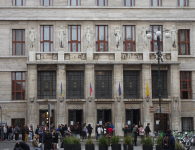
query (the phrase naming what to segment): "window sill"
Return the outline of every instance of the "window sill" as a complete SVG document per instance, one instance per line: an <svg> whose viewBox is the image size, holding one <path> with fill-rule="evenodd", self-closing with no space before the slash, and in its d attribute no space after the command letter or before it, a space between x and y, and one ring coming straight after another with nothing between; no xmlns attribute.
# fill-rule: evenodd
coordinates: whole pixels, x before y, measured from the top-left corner
<svg viewBox="0 0 195 150"><path fill-rule="evenodd" d="M27 100L10 100L12 101L8 100L10 101L3 100L5 101L0 101L0 103L27 103Z"/></svg>
<svg viewBox="0 0 195 150"><path fill-rule="evenodd" d="M188 58L193 57L191 58L195 57L195 56L191 55L178 55L178 58Z"/></svg>
<svg viewBox="0 0 195 150"><path fill-rule="evenodd" d="M25 56L20 55L22 56L13 55L9 55L11 56L0 56L0 58L3 58L1 59L6 58L6 59L9 58L28 58L28 56L23 55Z"/></svg>
<svg viewBox="0 0 195 150"><path fill-rule="evenodd" d="M95 99L95 102L114 102L116 100L114 99Z"/></svg>
<svg viewBox="0 0 195 150"><path fill-rule="evenodd" d="M195 101L195 99L181 99L181 102L190 102Z"/></svg>
<svg viewBox="0 0 195 150"><path fill-rule="evenodd" d="M55 99L38 99L37 102L57 102L57 100Z"/></svg>

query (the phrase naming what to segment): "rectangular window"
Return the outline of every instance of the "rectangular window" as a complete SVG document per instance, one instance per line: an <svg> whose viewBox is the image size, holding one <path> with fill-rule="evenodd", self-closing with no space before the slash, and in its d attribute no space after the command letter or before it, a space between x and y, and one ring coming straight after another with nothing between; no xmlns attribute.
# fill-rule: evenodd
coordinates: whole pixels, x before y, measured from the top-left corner
<svg viewBox="0 0 195 150"><path fill-rule="evenodd" d="M139 99L140 97L140 72L138 71L123 71L123 77L124 83L123 81L124 87L124 99Z"/></svg>
<svg viewBox="0 0 195 150"><path fill-rule="evenodd" d="M177 0L178 7L179 6L189 6L189 0Z"/></svg>
<svg viewBox="0 0 195 150"><path fill-rule="evenodd" d="M69 99L84 99L84 71L67 71L66 74L66 98Z"/></svg>
<svg viewBox="0 0 195 150"><path fill-rule="evenodd" d="M41 31L40 50L42 52L53 52L53 26L41 26Z"/></svg>
<svg viewBox="0 0 195 150"><path fill-rule="evenodd" d="M47 71L49 72L43 71L39 71L38 74L38 80L37 89L38 99L56 99L56 72L54 71Z"/></svg>
<svg viewBox="0 0 195 150"><path fill-rule="evenodd" d="M81 6L80 0L68 0L68 6Z"/></svg>
<svg viewBox="0 0 195 150"><path fill-rule="evenodd" d="M25 6L25 0L12 0L13 7L14 6Z"/></svg>
<svg viewBox="0 0 195 150"><path fill-rule="evenodd" d="M162 71L161 69L160 73L161 87L161 98L168 98L167 89L167 71ZM158 71L152 71L152 98L155 99L159 98L158 82Z"/></svg>
<svg viewBox="0 0 195 150"><path fill-rule="evenodd" d="M98 99L112 99L112 71L95 71L95 98Z"/></svg>
<svg viewBox="0 0 195 150"><path fill-rule="evenodd" d="M25 100L25 72L12 72L12 100Z"/></svg>
<svg viewBox="0 0 195 150"><path fill-rule="evenodd" d="M108 0L95 0L95 5L98 6L108 6Z"/></svg>
<svg viewBox="0 0 195 150"><path fill-rule="evenodd" d="M108 52L108 26L96 26L96 52Z"/></svg>
<svg viewBox="0 0 195 150"><path fill-rule="evenodd" d="M135 6L135 0L123 0L123 6Z"/></svg>
<svg viewBox="0 0 195 150"><path fill-rule="evenodd" d="M178 33L178 54L181 55L190 55L190 30L179 30Z"/></svg>
<svg viewBox="0 0 195 150"><path fill-rule="evenodd" d="M150 0L150 6L162 6L162 0Z"/></svg>
<svg viewBox="0 0 195 150"><path fill-rule="evenodd" d="M69 52L80 52L81 50L81 26L68 26L68 48Z"/></svg>
<svg viewBox="0 0 195 150"><path fill-rule="evenodd" d="M152 33L151 44L151 51L153 52L157 52L158 51L157 38L156 32L159 31L161 31L162 33L163 27L164 26L150 26L150 31L152 31L151 35ZM160 37L160 51L163 51L163 33Z"/></svg>
<svg viewBox="0 0 195 150"><path fill-rule="evenodd" d="M180 87L181 99L191 99L192 97L192 83L191 72L180 72Z"/></svg>
<svg viewBox="0 0 195 150"><path fill-rule="evenodd" d="M53 4L53 0L40 0L41 2L41 6L52 6Z"/></svg>
<svg viewBox="0 0 195 150"><path fill-rule="evenodd" d="M134 52L136 51L135 40L135 26L123 26L123 51L126 52Z"/></svg>
<svg viewBox="0 0 195 150"><path fill-rule="evenodd" d="M12 30L12 55L25 55L25 30Z"/></svg>
<svg viewBox="0 0 195 150"><path fill-rule="evenodd" d="M182 131L185 132L189 131L189 132L194 130L193 123L193 117L182 117Z"/></svg>

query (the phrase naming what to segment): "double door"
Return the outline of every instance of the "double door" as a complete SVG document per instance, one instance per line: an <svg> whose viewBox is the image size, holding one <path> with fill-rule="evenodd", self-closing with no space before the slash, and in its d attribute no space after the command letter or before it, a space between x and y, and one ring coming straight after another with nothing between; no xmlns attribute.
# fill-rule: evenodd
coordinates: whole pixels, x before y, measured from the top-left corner
<svg viewBox="0 0 195 150"><path fill-rule="evenodd" d="M112 113L111 109L107 109L103 110L104 109L98 109L97 112L97 123L101 125L105 125L105 123L107 123L110 122L108 123L112 122Z"/></svg>
<svg viewBox="0 0 195 150"><path fill-rule="evenodd" d="M140 110L141 109L126 109L126 126L127 124L129 128L132 129L133 124L140 126L141 125Z"/></svg>

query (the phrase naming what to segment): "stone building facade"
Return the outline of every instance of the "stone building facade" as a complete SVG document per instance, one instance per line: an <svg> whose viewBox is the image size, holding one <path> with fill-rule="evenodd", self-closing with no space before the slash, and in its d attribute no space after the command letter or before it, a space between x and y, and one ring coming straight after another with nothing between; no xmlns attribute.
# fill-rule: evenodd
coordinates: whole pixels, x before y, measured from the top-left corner
<svg viewBox="0 0 195 150"><path fill-rule="evenodd" d="M50 6L41 6L41 0L25 0L22 6L14 6L15 2L11 0L1 0L0 7L0 99L0 105L3 110L3 121L10 125L21 124L43 125L48 122L47 111L49 102L52 107L52 113L51 122L56 126L59 124L70 124L75 121L90 124L94 127L98 123L112 122L115 127L115 134L123 136L122 127L127 124L131 124L145 125L150 122L152 131L157 131L159 128L158 120L159 117L157 113L150 113L150 106L159 107L158 92L158 82L157 77L158 63L156 59L156 34L151 37L155 40L150 40L146 38L146 31L170 30L162 33L161 40L161 47L164 62L161 62L162 96L161 104L164 109L170 109L170 114L162 114L162 124L164 131L168 128L179 131L189 129L194 129L195 104L194 100L195 96L195 68L194 70L195 44L193 41L195 36L195 28L194 15L195 2L191 0L184 1L186 6L178 6L184 5L183 1L171 0L162 0L161 4L148 0L136 0L132 2L132 6L123 6L123 0L108 0L107 6L96 6L96 0L80 0L80 6L70 6L69 0L56 0L50 1ZM172 38L165 38L165 32L172 34ZM146 94L147 84L149 89L149 99ZM175 46L173 46L173 37L175 36ZM121 89L121 95L118 93ZM101 0L97 1L101 4Z"/></svg>

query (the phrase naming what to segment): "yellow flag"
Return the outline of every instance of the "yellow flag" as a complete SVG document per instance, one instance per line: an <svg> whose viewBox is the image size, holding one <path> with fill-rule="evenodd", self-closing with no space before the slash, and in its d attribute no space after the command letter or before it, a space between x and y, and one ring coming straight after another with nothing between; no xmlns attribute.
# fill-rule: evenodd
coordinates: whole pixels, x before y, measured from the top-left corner
<svg viewBox="0 0 195 150"><path fill-rule="evenodd" d="M147 82L147 86L146 93L148 99L149 96L149 91L148 84Z"/></svg>

